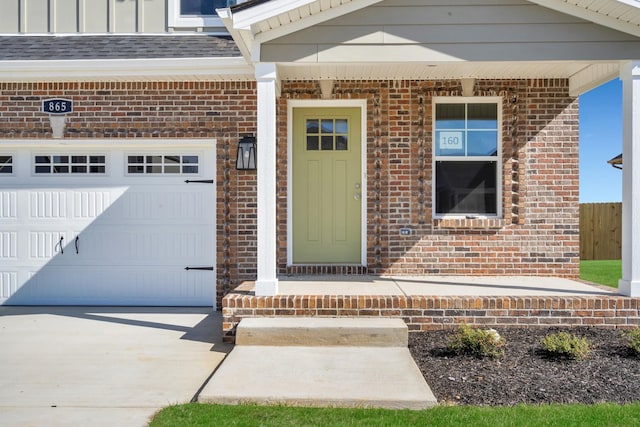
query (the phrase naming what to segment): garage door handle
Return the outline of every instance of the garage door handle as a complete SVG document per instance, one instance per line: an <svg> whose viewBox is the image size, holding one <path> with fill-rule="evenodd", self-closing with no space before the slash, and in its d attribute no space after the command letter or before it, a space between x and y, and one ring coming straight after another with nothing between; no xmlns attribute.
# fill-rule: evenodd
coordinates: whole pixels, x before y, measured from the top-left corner
<svg viewBox="0 0 640 427"><path fill-rule="evenodd" d="M213 184L214 182L214 180L213 179L210 179L206 180L185 180L185 183L200 183Z"/></svg>
<svg viewBox="0 0 640 427"><path fill-rule="evenodd" d="M63 243L64 237L62 236L60 236L60 238L57 244L55 245L54 250L59 247L60 249L60 253L63 254L64 254L63 247Z"/></svg>
<svg viewBox="0 0 640 427"><path fill-rule="evenodd" d="M185 270L189 271L190 270L202 270L213 271L214 269L214 267L212 266L210 267L185 267Z"/></svg>
<svg viewBox="0 0 640 427"><path fill-rule="evenodd" d="M76 254L79 254L79 247L78 243L79 239L79 236L76 236L75 240L75 244Z"/></svg>

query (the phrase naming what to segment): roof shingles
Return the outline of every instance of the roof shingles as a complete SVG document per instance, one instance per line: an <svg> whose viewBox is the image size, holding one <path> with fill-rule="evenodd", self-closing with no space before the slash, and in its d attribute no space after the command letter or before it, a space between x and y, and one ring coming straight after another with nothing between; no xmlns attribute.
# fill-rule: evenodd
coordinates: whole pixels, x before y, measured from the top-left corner
<svg viewBox="0 0 640 427"><path fill-rule="evenodd" d="M46 35L40 36L0 36L0 60L9 61L32 60L80 60L103 59L137 59L239 57L241 54L234 41L228 36L217 36L205 34L199 35L124 35L111 34L107 35L83 35L61 36Z"/></svg>

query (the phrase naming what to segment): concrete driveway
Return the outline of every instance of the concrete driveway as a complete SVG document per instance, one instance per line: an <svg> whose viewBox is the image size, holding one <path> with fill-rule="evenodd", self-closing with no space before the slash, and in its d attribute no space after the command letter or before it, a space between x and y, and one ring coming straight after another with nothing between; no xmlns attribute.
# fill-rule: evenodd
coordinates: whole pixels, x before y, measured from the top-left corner
<svg viewBox="0 0 640 427"><path fill-rule="evenodd" d="M144 426L156 411L168 405L191 401L232 347L221 341L221 315L205 308L4 307L0 305L0 425L7 426Z"/></svg>

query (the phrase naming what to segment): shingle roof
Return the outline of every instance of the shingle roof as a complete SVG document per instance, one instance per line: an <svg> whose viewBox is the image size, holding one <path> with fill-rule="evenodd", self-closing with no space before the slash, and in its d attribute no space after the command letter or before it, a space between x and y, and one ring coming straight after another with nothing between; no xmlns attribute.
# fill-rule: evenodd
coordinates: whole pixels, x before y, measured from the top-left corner
<svg viewBox="0 0 640 427"><path fill-rule="evenodd" d="M205 34L199 35L125 35L110 34L106 35L84 35L62 36L47 35L29 36L0 36L0 60L77 60L100 59L128 59L187 58L240 57L241 53L230 36L217 36Z"/></svg>

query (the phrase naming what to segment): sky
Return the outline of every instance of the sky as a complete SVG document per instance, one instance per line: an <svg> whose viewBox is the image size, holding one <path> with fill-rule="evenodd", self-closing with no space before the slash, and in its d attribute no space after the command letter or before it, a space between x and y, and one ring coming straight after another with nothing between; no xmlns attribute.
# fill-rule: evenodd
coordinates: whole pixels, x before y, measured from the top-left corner
<svg viewBox="0 0 640 427"><path fill-rule="evenodd" d="M618 202L622 201L622 171L612 167L606 162L622 152L622 84L619 79L615 79L580 96L580 133L579 137L580 173L580 203Z"/></svg>

